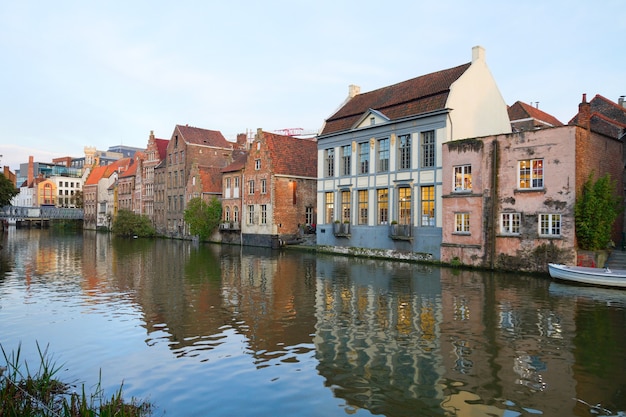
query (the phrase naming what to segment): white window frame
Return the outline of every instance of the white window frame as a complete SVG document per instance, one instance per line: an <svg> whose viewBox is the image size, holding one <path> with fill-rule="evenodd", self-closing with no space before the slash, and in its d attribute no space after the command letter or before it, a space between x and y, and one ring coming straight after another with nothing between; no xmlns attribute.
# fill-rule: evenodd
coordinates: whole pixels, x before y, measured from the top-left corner
<svg viewBox="0 0 626 417"><path fill-rule="evenodd" d="M544 187L544 162L543 158L538 158L536 159L518 160L517 179L518 189L522 190L543 189Z"/></svg>
<svg viewBox="0 0 626 417"><path fill-rule="evenodd" d="M539 236L546 237L560 237L562 230L562 215L555 213L549 213L545 214L539 214L538 223L538 230Z"/></svg>
<svg viewBox="0 0 626 417"><path fill-rule="evenodd" d="M471 165L469 164L464 165L454 166L453 183L453 188L454 192L467 192L472 191L472 178Z"/></svg>
<svg viewBox="0 0 626 417"><path fill-rule="evenodd" d="M517 212L512 213L501 213L500 218L500 233L504 235L520 235L521 219L521 213Z"/></svg>
<svg viewBox="0 0 626 417"><path fill-rule="evenodd" d="M455 234L470 234L470 212L459 212L455 214Z"/></svg>

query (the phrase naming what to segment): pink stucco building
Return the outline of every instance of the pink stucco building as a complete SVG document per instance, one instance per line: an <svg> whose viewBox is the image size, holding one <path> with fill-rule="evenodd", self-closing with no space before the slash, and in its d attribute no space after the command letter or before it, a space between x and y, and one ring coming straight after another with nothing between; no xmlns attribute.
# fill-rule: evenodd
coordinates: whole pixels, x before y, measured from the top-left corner
<svg viewBox="0 0 626 417"><path fill-rule="evenodd" d="M443 144L443 220L441 261L490 268L541 272L547 270L547 262L577 263L576 233L574 219L574 204L583 184L592 172L597 179L608 172L616 183L616 194L623 196L623 143L618 139L593 131L583 120L580 126L566 126L454 141ZM615 223L613 240L618 243L624 223L621 218Z"/></svg>

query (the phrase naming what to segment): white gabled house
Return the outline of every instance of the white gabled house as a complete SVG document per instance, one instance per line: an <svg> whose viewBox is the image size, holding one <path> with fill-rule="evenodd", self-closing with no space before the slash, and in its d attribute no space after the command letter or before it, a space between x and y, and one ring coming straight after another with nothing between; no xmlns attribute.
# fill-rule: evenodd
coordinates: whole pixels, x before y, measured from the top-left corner
<svg viewBox="0 0 626 417"><path fill-rule="evenodd" d="M357 86L350 86L349 97L334 114L327 119L318 138L317 245L360 248L418 254L422 258L439 259L442 236L442 222L441 203L443 181L452 181L453 173L442 172L441 144L451 140L511 132L507 106L485 61L485 53L483 47L477 46L472 49L471 62L364 93Z"/></svg>

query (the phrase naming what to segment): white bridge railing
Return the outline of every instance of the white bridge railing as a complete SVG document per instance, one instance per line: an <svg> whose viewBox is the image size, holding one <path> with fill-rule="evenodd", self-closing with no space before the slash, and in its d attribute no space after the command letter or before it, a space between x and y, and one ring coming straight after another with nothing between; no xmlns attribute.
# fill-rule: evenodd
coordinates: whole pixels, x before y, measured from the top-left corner
<svg viewBox="0 0 626 417"><path fill-rule="evenodd" d="M5 206L0 209L0 218L11 219L59 219L76 220L83 219L84 215L83 209L71 208L61 208L52 206L28 207Z"/></svg>

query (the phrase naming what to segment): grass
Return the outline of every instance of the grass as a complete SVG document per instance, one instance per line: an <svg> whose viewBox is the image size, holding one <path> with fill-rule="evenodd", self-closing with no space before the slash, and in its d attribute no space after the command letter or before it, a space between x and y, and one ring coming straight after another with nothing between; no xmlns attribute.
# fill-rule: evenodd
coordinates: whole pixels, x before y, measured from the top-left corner
<svg viewBox="0 0 626 417"><path fill-rule="evenodd" d="M123 385L110 397L106 396L99 381L93 393L87 393L83 384L79 393L73 390L72 386L57 379L57 375L62 367L57 365L49 353L47 347L44 351L37 343L37 349L39 356L39 364L35 369L31 369L28 364L21 359L21 344L16 350L9 353L0 345L6 366L0 367L0 417L27 416L60 417L140 417L152 415L152 405L145 402L139 402L133 398L128 402L124 400L122 391Z"/></svg>

